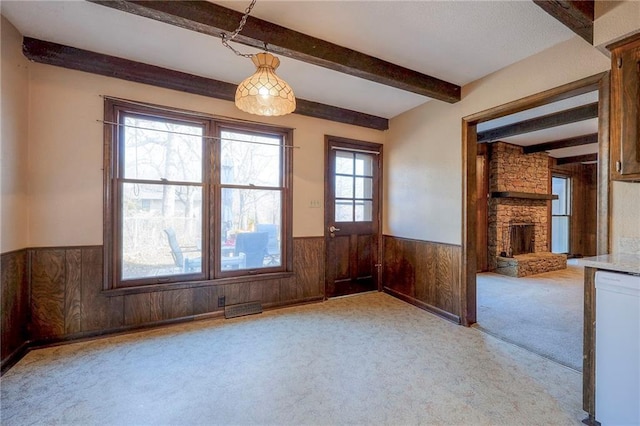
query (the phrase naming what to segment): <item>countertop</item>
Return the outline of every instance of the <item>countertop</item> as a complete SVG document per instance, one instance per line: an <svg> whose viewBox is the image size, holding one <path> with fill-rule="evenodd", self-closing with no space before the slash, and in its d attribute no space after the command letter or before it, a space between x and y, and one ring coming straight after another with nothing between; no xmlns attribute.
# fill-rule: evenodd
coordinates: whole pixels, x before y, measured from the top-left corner
<svg viewBox="0 0 640 426"><path fill-rule="evenodd" d="M578 263L584 266L596 268L605 270L635 274L640 274L640 254L607 254L579 259Z"/></svg>

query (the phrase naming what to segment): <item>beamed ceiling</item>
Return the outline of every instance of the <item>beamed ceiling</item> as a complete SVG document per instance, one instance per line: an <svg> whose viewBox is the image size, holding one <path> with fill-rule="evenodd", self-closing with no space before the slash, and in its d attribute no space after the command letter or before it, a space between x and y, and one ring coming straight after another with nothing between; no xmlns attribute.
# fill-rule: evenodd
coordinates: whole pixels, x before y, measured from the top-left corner
<svg viewBox="0 0 640 426"><path fill-rule="evenodd" d="M542 1L281 1L259 0L236 43L237 48L247 53L259 52L265 45L283 61L277 72L294 88L299 101L296 113L384 130L391 118L426 102L456 102L460 100L460 87L500 69L578 35L591 43L593 31L593 2L564 0ZM235 86L254 70L251 61L235 55L221 45L219 35L235 29L250 0L217 2L197 1L3 1L2 12L25 37L25 53L31 60L228 100L232 100ZM489 143L497 137L508 142L531 146L558 141L563 150L581 148L597 130L592 112L597 105L592 97L572 101L571 112L545 107L526 118L517 115L486 123L479 130Z"/></svg>

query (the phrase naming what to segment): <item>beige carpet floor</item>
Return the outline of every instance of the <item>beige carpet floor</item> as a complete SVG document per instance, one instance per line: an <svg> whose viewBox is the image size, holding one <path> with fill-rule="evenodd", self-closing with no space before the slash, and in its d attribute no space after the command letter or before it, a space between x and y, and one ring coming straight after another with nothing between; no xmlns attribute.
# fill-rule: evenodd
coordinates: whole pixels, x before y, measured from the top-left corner
<svg viewBox="0 0 640 426"><path fill-rule="evenodd" d="M579 425L584 414L581 410L581 374L475 329L458 326L383 293L370 293L316 304L270 311L263 314L227 320L208 320L32 351L1 378L1 421L3 425L61 424L78 425L197 425L308 424L312 425L373 424L404 425Z"/></svg>
<svg viewBox="0 0 640 426"><path fill-rule="evenodd" d="M578 265L576 260L570 260L567 269L549 272L521 278L515 278L493 273L477 274L477 326L484 331L577 370L582 372L583 348L583 306L584 268Z"/></svg>

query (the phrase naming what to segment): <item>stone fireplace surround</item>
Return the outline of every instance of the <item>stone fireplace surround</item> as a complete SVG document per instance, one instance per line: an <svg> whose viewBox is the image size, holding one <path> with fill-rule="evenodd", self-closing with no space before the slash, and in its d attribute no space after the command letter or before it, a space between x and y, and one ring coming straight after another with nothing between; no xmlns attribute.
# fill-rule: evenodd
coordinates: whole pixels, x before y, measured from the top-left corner
<svg viewBox="0 0 640 426"><path fill-rule="evenodd" d="M549 225L550 173L548 153L524 154L521 147L501 142L491 144L489 163L490 196L488 204L488 252L489 270L507 275L519 277L566 268L566 255L550 254L549 249ZM515 223L526 223L533 224L533 253L519 254L509 258L513 248L509 239L509 225ZM508 256L500 256L503 251Z"/></svg>

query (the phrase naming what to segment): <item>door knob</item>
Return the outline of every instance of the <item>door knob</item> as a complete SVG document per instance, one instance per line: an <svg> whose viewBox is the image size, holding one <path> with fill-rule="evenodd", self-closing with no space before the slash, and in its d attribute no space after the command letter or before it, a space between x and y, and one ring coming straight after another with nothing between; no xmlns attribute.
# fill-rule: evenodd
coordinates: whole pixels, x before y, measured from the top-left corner
<svg viewBox="0 0 640 426"><path fill-rule="evenodd" d="M332 233L339 231L340 231L340 229L335 227L335 225L334 227L333 225L329 227L329 231Z"/></svg>

